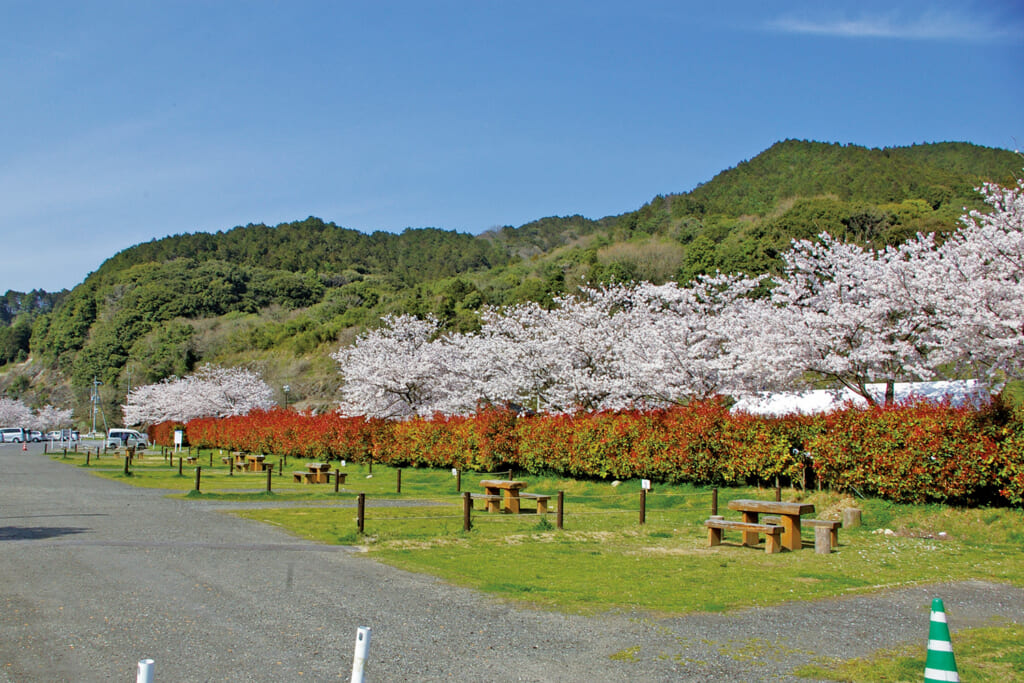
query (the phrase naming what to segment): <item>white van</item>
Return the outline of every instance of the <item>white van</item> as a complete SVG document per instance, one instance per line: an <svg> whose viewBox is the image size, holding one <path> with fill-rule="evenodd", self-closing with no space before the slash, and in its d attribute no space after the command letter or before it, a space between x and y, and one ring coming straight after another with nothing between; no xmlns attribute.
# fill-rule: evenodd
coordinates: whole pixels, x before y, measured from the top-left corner
<svg viewBox="0 0 1024 683"><path fill-rule="evenodd" d="M106 445L107 448L130 447L141 449L145 449L148 445L148 436L135 430L127 429L109 429L107 434Z"/></svg>
<svg viewBox="0 0 1024 683"><path fill-rule="evenodd" d="M0 431L0 442L12 442L19 443L25 441L27 438L26 430L19 428L2 428Z"/></svg>

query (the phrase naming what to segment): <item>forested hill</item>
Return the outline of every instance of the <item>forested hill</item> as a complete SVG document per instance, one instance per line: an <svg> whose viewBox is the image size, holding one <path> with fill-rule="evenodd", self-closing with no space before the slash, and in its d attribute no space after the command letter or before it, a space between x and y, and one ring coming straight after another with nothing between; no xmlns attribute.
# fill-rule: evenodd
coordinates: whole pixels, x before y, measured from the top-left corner
<svg viewBox="0 0 1024 683"><path fill-rule="evenodd" d="M56 298L38 292L18 300L47 302L0 317L0 392L16 386L35 402L58 402L45 387L67 385L80 399L96 377L109 389L112 410L128 386L187 373L202 362L257 365L270 382L292 386L292 400L328 403L339 382L328 354L385 313L433 314L451 329L473 330L480 308L531 300L545 302L584 283L637 280L684 280L715 270L760 273L779 267L779 256L794 238L811 238L824 230L846 239L877 244L897 242L918 232L953 230L964 208L983 207L973 188L987 180L1011 183L1024 165L1017 154L958 142L884 149L791 140L779 143L687 192L657 197L636 210L597 219L575 216L542 218L519 227L508 226L476 236L429 228L367 234L314 218L275 226L249 225L211 234L181 234L137 245L112 256L80 285Z"/></svg>

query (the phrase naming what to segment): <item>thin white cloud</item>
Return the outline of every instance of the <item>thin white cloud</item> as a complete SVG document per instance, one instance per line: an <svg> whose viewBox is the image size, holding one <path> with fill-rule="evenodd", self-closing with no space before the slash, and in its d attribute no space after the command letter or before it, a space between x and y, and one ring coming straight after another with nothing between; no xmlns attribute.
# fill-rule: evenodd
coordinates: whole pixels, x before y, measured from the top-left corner
<svg viewBox="0 0 1024 683"><path fill-rule="evenodd" d="M769 21L766 26L770 30L783 33L828 36L856 39L861 38L881 38L885 39L970 42L1000 40L1021 40L1021 25L1015 21L1012 25L981 16L967 16L949 12L929 12L920 16L908 17L893 14L879 15L863 15L856 18L840 17L807 17L785 16Z"/></svg>

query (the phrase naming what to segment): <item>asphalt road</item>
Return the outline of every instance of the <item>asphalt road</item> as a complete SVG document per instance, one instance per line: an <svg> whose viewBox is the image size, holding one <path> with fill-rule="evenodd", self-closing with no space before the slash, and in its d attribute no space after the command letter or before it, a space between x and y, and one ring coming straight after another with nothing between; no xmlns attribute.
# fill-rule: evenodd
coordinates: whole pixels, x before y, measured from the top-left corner
<svg viewBox="0 0 1024 683"><path fill-rule="evenodd" d="M201 501L165 499L163 493L108 481L43 456L39 445L1 444L0 461L0 681L134 681L138 659L154 658L156 681L318 681L350 679L357 629L371 628L366 681L722 681L793 680L792 668L816 657L860 657L878 648L926 641L931 597L943 597L953 630L989 623L992 617L1024 621L1024 590L981 582L912 588L875 595L747 610L727 615L695 615L667 618L638 613L580 617L517 608L479 593L384 566L349 548L329 547L296 539L279 529L228 515Z"/></svg>

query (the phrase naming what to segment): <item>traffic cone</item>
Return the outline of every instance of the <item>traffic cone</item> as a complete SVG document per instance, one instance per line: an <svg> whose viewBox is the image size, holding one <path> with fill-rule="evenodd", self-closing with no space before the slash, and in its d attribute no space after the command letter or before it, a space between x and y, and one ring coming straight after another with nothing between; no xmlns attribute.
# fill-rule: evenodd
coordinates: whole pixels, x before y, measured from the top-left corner
<svg viewBox="0 0 1024 683"><path fill-rule="evenodd" d="M22 446L22 450L25 451L27 451L27 442L23 442Z"/></svg>
<svg viewBox="0 0 1024 683"><path fill-rule="evenodd" d="M958 674L951 642L949 630L942 600L935 597L932 604L930 620L930 626L924 677L925 683L958 683L960 679Z"/></svg>

